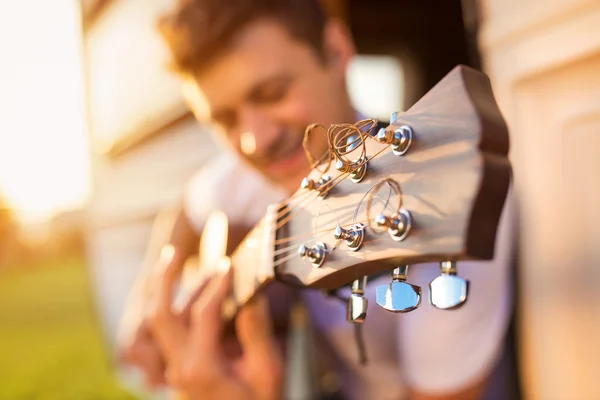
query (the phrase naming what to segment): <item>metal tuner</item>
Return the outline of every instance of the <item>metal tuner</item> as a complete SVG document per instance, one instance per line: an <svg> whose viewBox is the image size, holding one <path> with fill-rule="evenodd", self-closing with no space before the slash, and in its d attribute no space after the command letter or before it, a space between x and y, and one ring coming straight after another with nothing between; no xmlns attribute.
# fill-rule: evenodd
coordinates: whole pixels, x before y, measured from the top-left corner
<svg viewBox="0 0 600 400"><path fill-rule="evenodd" d="M317 182L307 177L303 178L300 185L302 189L310 190L314 190L318 192L318 197L322 199L326 197L328 192L327 187L332 178L327 175L322 175Z"/></svg>
<svg viewBox="0 0 600 400"><path fill-rule="evenodd" d="M376 215L374 223L381 227L387 227L391 238L395 241L400 241L404 240L410 231L412 226L412 217L409 211L405 209L400 209L399 214L390 217L383 214Z"/></svg>
<svg viewBox="0 0 600 400"><path fill-rule="evenodd" d="M348 298L346 318L348 322L355 324L362 324L365 320L367 315L368 299L364 297L365 288L366 288L367 277L365 277L355 280L352 285L352 291L350 297Z"/></svg>
<svg viewBox="0 0 600 400"><path fill-rule="evenodd" d="M444 261L440 263L441 275L434 279L429 286L429 301L434 307L446 310L459 308L466 302L468 295L469 282L457 276L456 261Z"/></svg>
<svg viewBox="0 0 600 400"><path fill-rule="evenodd" d="M421 302L421 287L406 282L408 270L408 265L402 265L392 270L392 282L387 285L381 285L376 288L376 300L378 305L389 311L397 313L406 313L414 310L420 306Z"/></svg>
<svg viewBox="0 0 600 400"><path fill-rule="evenodd" d="M327 252L327 246L322 242L317 242L317 244L310 248L304 245L300 245L298 249L298 255L304 260L308 260L312 263L314 267L318 267L322 266L326 258Z"/></svg>
<svg viewBox="0 0 600 400"><path fill-rule="evenodd" d="M366 155L363 155L360 157L351 164L347 164L343 161L338 159L336 163L336 169L341 172L345 173L349 173L350 179L355 183L360 182L365 176L367 172L368 168L368 159Z"/></svg>
<svg viewBox="0 0 600 400"><path fill-rule="evenodd" d="M392 130L392 127L385 128L381 128L376 135L376 139L378 142L391 145L393 154L400 156L406 154L413 140L413 131L411 127L407 125L403 125ZM395 112L391 114L390 121L390 125L397 121L399 117L399 113Z"/></svg>
<svg viewBox="0 0 600 400"><path fill-rule="evenodd" d="M353 225L349 228L345 229L338 225L335 229L334 236L336 240L343 240L351 251L358 251L363 243L365 235L365 226L359 223Z"/></svg>

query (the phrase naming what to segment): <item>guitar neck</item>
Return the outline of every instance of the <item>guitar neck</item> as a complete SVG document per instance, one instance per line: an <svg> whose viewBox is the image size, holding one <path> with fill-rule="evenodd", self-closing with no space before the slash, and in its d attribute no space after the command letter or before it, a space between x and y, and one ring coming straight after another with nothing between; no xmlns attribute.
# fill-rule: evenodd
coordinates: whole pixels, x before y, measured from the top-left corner
<svg viewBox="0 0 600 400"><path fill-rule="evenodd" d="M187 307L194 296L217 271L218 267L216 260L230 254L231 267L233 271L233 282L231 294L224 306L224 318L228 320L232 319L239 308L249 301L257 291L261 289L274 279L273 257L274 235L274 223L277 207L272 212L268 212L264 218L250 230L247 226L232 225L227 230L227 226L214 229L214 226L206 227L203 233L199 251L201 255L199 259L189 259L184 268L173 306L177 310L181 311ZM201 257L208 252L212 254L207 262L206 257Z"/></svg>
<svg viewBox="0 0 600 400"><path fill-rule="evenodd" d="M259 291L275 279L274 266L274 255L277 214L279 209L279 205L271 205L265 216L249 233L230 256L231 263L234 273L232 293L229 302L224 309L224 318L232 319L238 308L244 305Z"/></svg>

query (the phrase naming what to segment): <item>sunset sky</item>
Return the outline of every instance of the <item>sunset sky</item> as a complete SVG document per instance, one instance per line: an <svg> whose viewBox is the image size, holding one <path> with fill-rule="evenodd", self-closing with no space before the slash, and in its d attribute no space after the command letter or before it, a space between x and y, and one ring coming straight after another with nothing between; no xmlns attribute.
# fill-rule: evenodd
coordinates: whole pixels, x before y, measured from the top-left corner
<svg viewBox="0 0 600 400"><path fill-rule="evenodd" d="M82 92L82 78L79 48L78 13L75 0L21 0L0 2L0 193L17 211L21 219L28 222L42 221L58 211L81 205L89 195L89 158L85 131Z"/></svg>

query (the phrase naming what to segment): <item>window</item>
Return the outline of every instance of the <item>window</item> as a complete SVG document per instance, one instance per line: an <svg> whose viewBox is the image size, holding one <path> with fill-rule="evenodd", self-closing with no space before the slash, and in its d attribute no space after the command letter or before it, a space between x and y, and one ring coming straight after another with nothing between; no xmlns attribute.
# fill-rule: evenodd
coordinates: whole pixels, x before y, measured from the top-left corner
<svg viewBox="0 0 600 400"><path fill-rule="evenodd" d="M403 111L404 83L404 77L402 65L398 59L391 56L369 55L358 55L352 62L349 69L347 82L349 94L354 105L365 117L371 117L388 122L391 112Z"/></svg>

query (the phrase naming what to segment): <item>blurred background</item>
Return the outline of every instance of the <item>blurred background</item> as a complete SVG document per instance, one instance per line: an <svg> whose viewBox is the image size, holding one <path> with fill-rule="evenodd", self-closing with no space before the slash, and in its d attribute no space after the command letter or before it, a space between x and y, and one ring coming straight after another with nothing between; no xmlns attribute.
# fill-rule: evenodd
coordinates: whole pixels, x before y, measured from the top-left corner
<svg viewBox="0 0 600 400"><path fill-rule="evenodd" d="M157 211L175 207L190 176L219 153L205 127L197 124L182 99L176 79L165 69L166 55L155 29L155 19L172 0L0 0L0 399L107 399L132 398L115 373L113 343L127 293L143 260ZM356 107L366 115L386 120L391 112L408 108L459 62L483 69L491 78L496 97L511 130L511 158L520 211L519 298L516 323L519 371L525 399L599 399L600 385L596 377L600 351L600 68L600 0L368 0L327 0L330 9L348 22L360 53L352 65L348 86Z"/></svg>

